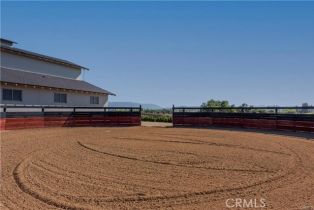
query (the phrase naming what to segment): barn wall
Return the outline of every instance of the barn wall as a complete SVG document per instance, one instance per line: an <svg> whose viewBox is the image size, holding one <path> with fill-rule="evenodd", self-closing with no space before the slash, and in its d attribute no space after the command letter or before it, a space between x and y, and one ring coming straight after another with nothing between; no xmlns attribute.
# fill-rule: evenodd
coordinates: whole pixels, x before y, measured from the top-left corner
<svg viewBox="0 0 314 210"><path fill-rule="evenodd" d="M76 93L64 91L56 91L44 89L34 88L28 88L12 86L8 85L9 86L1 86L0 89L0 94L1 104L14 105L52 105L57 106L55 105L64 106L71 106L94 107L104 107L108 106L108 95L96 95L94 96L99 96L99 103L98 105L94 104L90 104L90 96L94 95L92 94L88 94ZM22 90L22 100L21 102L17 101L8 101L2 100L2 89L5 88ZM66 93L67 95L67 103L55 103L54 100L54 93Z"/></svg>
<svg viewBox="0 0 314 210"><path fill-rule="evenodd" d="M81 70L52 63L39 60L23 56L21 56L5 52L1 52L1 66L3 67L20 70L25 70L37 73L41 73L46 74L58 76L74 79L78 79L80 78Z"/></svg>

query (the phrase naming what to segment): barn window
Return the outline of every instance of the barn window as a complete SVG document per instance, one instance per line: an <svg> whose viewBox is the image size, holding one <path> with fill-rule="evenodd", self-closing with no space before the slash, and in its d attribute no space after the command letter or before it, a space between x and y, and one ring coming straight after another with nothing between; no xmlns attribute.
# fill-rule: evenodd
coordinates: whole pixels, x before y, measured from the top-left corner
<svg viewBox="0 0 314 210"><path fill-rule="evenodd" d="M3 100L14 101L22 101L22 90L8 89L3 89L2 94L2 98Z"/></svg>
<svg viewBox="0 0 314 210"><path fill-rule="evenodd" d="M67 103L67 95L63 93L54 93L54 102L57 103Z"/></svg>
<svg viewBox="0 0 314 210"><path fill-rule="evenodd" d="M97 96L90 96L90 104L99 104L99 97Z"/></svg>

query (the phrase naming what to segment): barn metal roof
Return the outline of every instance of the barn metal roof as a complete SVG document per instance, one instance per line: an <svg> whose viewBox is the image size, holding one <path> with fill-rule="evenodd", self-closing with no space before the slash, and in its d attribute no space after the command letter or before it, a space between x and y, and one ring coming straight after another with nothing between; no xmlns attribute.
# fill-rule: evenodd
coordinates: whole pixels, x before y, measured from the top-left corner
<svg viewBox="0 0 314 210"><path fill-rule="evenodd" d="M84 67L69 61L53 57L36 53L29 51L13 47L9 46L1 45L1 51L9 53L11 53L24 56L29 57L54 63L61 65L68 66L73 68L89 70L88 68ZM8 41L12 42L9 40L8 40Z"/></svg>
<svg viewBox="0 0 314 210"><path fill-rule="evenodd" d="M0 42L2 43L6 43L10 45L17 44L17 42L10 40L2 38L0 38Z"/></svg>
<svg viewBox="0 0 314 210"><path fill-rule="evenodd" d="M85 81L65 78L43 74L26 71L5 68L1 66L0 77L0 81L2 82L19 84L36 86L62 89L71 90L85 91L89 92L105 94L111 95L115 95L115 94L103 89L89 83Z"/></svg>

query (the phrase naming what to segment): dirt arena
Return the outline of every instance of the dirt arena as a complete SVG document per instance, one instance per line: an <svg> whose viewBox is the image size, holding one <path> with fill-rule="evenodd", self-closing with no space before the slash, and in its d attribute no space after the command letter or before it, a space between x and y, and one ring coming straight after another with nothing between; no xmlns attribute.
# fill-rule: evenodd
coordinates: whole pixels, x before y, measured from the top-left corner
<svg viewBox="0 0 314 210"><path fill-rule="evenodd" d="M259 207L261 198L266 200L266 209L310 209L314 204L314 145L313 136L299 137L258 132L206 129L194 129L143 127L130 127L128 128L52 128L1 132L1 209L149 209L228 209L225 204L228 198L229 206L234 204L233 199L239 198L247 200L256 199L256 207Z"/></svg>

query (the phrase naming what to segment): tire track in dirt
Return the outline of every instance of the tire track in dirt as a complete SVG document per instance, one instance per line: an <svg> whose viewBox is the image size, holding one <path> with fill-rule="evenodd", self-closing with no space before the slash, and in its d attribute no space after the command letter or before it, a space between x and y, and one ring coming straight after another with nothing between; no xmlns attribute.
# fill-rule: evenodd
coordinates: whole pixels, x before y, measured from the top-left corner
<svg viewBox="0 0 314 210"><path fill-rule="evenodd" d="M117 177L108 177L102 176L100 177L88 175L88 176L83 174L76 171L68 170L66 170L57 166L47 162L41 161L44 164L32 163L36 166L53 174L56 174L60 176L63 176L68 179L76 179L80 181L81 183L85 179L95 182L99 181L98 186L101 182L101 184L112 183L123 185L129 185L133 187L140 188L146 188L151 189L152 187L150 186L137 184L133 184L125 182ZM169 191L176 191L173 189L154 187L154 189L158 190ZM52 170L47 167L49 165L57 170Z"/></svg>
<svg viewBox="0 0 314 210"><path fill-rule="evenodd" d="M70 205L65 202L60 202L60 200L50 197L46 195L42 194L34 189L33 188L36 184L39 188L47 193L51 193L52 195L53 190L48 187L43 186L39 186L35 183L31 181L26 172L30 165L37 166L37 168L39 164L33 163L33 159L37 159L36 152L33 155L22 160L15 168L12 175L17 185L24 193L28 194L38 200L49 205L59 208L64 209L90 209L84 206L76 205ZM77 196L61 193L59 193L59 196L63 196L73 200L79 201L80 200L84 201L88 200L90 202L92 201L96 203L105 202L109 201L109 203L118 199L110 199L99 197L92 197L84 196L84 199ZM127 198L121 200L129 200L135 196L133 194ZM50 171L50 173L55 173L54 171ZM86 177L88 181L90 177ZM78 178L76 177L68 177L71 178ZM85 175L80 174L83 176ZM139 196L135 195L137 197ZM63 176L65 175L60 175Z"/></svg>
<svg viewBox="0 0 314 210"><path fill-rule="evenodd" d="M196 141L201 142L208 145L219 146L232 147L246 150L250 150L260 152L272 153L274 154L285 155L290 156L291 154L283 152L278 151L274 151L270 150L260 149L249 147L242 146L240 145L229 144L213 143L207 143L209 142L204 140L200 140L194 139L196 140L190 140L192 141ZM180 137L173 137L176 139L186 139L188 138Z"/></svg>
<svg viewBox="0 0 314 210"><path fill-rule="evenodd" d="M124 202L137 201L135 202L144 201L152 201L167 200L180 199L182 198L187 199L190 197L195 197L226 192L233 191L241 190L256 186L261 184L271 182L269 181L274 181L284 176L284 175L278 177L261 182L246 186L240 187L220 189L205 191L195 192L175 195L163 196L148 196L142 197L134 196L114 198L93 198L92 200L96 202ZM69 205L65 202L61 202L53 198L43 195L36 191L30 186L27 185L28 181L23 178L25 176L25 172L27 168L32 161L31 158L37 158L32 156L26 158L19 163L16 167L13 172L13 176L18 186L23 192L28 194L44 203L63 209L87 209L86 207L75 205ZM95 151L95 150L87 147L83 143L77 142L82 146L91 150ZM77 197L73 196L72 199L80 199ZM118 156L119 157L131 159L127 157L122 156ZM137 160L138 159L130 158L133 160ZM167 165L169 163L161 163ZM196 197L192 199L197 199ZM159 162L156 163L160 164Z"/></svg>
<svg viewBox="0 0 314 210"><path fill-rule="evenodd" d="M241 191L250 190L252 193L252 189L266 185L272 185L276 182L283 182L284 180L285 184L283 185L287 185L290 184L285 181L288 180L294 181L299 177L293 176L296 172L297 167L294 168L294 169L283 174L273 177L269 179L258 182L245 186L236 187L232 188L227 188L197 192L187 193L183 195L173 196L164 197L159 199L163 200L167 200L172 203L166 204L168 203L162 203L165 204L160 207L161 208L165 207L163 206L165 205L170 206L170 207L174 205L179 206L183 206L191 204L204 203L222 199L227 198L228 198L227 195L230 194L234 197L244 197L245 195L246 194ZM263 190L264 192L269 191L270 191L275 188L270 186L268 190ZM206 197L212 195L214 195L214 197L210 198ZM240 195L238 194L244 194L241 196L237 196L235 195ZM288 179L288 176L292 176L290 177ZM158 198L156 198L157 200L158 201Z"/></svg>
<svg viewBox="0 0 314 210"><path fill-rule="evenodd" d="M28 165L31 161L32 156L29 156L18 163L13 172L13 177L17 185L24 193L28 194L38 200L49 205L59 208L63 209L74 210L82 210L87 209L80 206L74 205L69 205L65 202L61 202L52 198L44 196L38 192L32 189L32 186L28 186L26 181L24 177L25 171L27 169Z"/></svg>
<svg viewBox="0 0 314 210"><path fill-rule="evenodd" d="M136 208L140 209L186 207L193 204L200 204L227 198L229 196L246 196L260 191L267 192L274 190L279 186L287 186L296 182L303 182L306 177L310 175L311 171L306 169L306 156L301 154L300 149L295 149L287 142L271 142L270 146L274 149L278 143L278 151L274 151L248 147L244 144L240 145L209 142L205 140L176 137L170 137L174 140L161 139L150 136L146 138L134 137L118 137L114 134L104 138L96 139L99 143L85 139L79 142L75 136L69 141L61 145L52 145L48 148L30 153L16 164L11 175L6 174L6 180L11 179L22 192L19 196L26 194L38 201L38 206L45 205L61 209L99 209L122 208L129 209ZM151 160L144 155L143 157L129 153L135 151L140 153L151 144L141 147L143 141L179 144L207 146L228 147L234 149L239 149L251 151L249 155L259 155L252 152L266 152L265 158L249 160L251 156L243 155L243 160L251 164L255 162L257 166L242 170L238 168L202 166L179 164L167 161L162 161L164 157L168 155L163 148L167 149L169 145L157 145L152 148L153 157L158 159ZM153 175L150 171L155 168L164 171L170 171L174 174L191 170L197 172L189 174L200 181L209 181L208 177L203 176L204 169L215 170L211 175L221 181L222 185L215 185L211 188L200 187L184 188L191 190L181 191L177 188L168 193L158 194L157 188L151 188L150 182L155 180L146 178ZM181 145L172 147L174 155L169 160L176 162L176 154L187 155L195 155L199 159L197 151L200 147L192 148ZM229 180L219 179L218 175L228 175L219 171L235 172L241 174L253 174L252 178L246 175L241 177L244 182L237 182L231 185ZM58 191L58 180L71 185L80 185L88 188L82 193L75 193L75 191ZM114 174L120 172L134 172L131 176L143 179L143 185L139 185L135 188L122 187L137 183L123 175L114 179ZM12 199L14 194L4 194L3 199L9 203L21 209L27 207L27 199L25 204L21 201ZM132 143L128 144L120 142L116 146L112 140L142 141L134 146L140 147L136 150L132 147ZM261 164L263 160L274 161L276 170ZM159 190L165 190L172 185L162 184L163 180L157 175L155 184L160 183L164 188ZM204 148L199 154L202 159L206 159L205 152L215 150ZM102 150L102 144L108 138L108 147L112 144L112 148ZM120 164L123 166L113 168L114 172L106 173L106 170L110 170L113 164ZM137 165L141 168L124 171L128 165L132 167ZM120 186L121 191L115 195L114 186ZM95 160L97 165L88 165L88 160ZM96 174L90 177L90 173L79 170L91 170ZM186 156L187 160L193 163L194 157ZM232 155L223 157L232 158L234 154L240 154L239 150ZM282 165L281 161L287 161L287 165ZM151 164L132 163L137 161ZM104 165L110 161L114 162L110 165ZM258 167L264 170L253 170ZM79 162L81 154L83 162ZM95 188L97 192L89 191ZM213 186L209 183L204 186ZM108 191L103 194L101 190ZM266 204L271 207L273 203ZM126 152L120 154L119 151ZM127 193L127 189L132 193ZM189 181L191 179L182 179Z"/></svg>
<svg viewBox="0 0 314 210"><path fill-rule="evenodd" d="M145 197L139 198L125 198L121 199L119 198L106 200L106 202L116 202L121 201L125 202L132 201L148 201L169 200L184 199L184 203L189 202L188 199L198 200L198 198L196 197L202 196L200 197L209 195L214 194L225 193L229 193L235 191L243 190L247 190L251 188L257 187L275 182L278 182L285 179L287 176L295 174L297 170L298 166L298 164L294 164L296 165L291 169L286 172L287 173L280 174L276 176L272 176L271 178L250 184L245 186L241 186L232 188L227 188L219 189L204 191L194 192L176 195L166 196ZM131 158L126 156L118 155L105 152L99 151L93 148L91 148L85 145L80 142L77 143L84 147L93 151L104 154L121 158L124 158L132 160L143 161L143 160L131 157ZM297 159L296 158L294 158L294 162L299 162L295 160ZM178 201L174 202L179 205ZM167 165L169 164L167 163L161 163ZM220 196L216 196L217 200ZM292 180L296 177L291 177ZM220 195L223 197L223 194ZM155 162L154 160L153 163L155 163ZM291 154L288 155L291 156Z"/></svg>
<svg viewBox="0 0 314 210"><path fill-rule="evenodd" d="M103 154L115 157L122 158L130 160L145 162L153 163L158 164L174 166L181 167L191 168L204 169L215 170L222 171L220 170L229 171L243 172L262 173L275 173L274 171L262 170L253 170L245 169L227 168L221 168L209 167L193 166L185 165L170 163L171 162L154 161L132 157L122 155L101 151L92 147L82 143L79 141L78 140L78 144L83 147L92 151Z"/></svg>
<svg viewBox="0 0 314 210"><path fill-rule="evenodd" d="M150 139L135 138L125 137L115 137L115 139L124 140L132 140L141 141L148 142L146 141L153 142L157 142L176 143L188 144L203 145L213 146L222 147L228 147L240 149L249 150L260 152L273 153L273 154L284 155L290 156L291 154L286 153L282 152L268 150L260 149L250 147L246 147L239 145L227 144L208 142L209 141L191 139L185 138L174 137L175 139L188 140L186 141L175 141L171 140L155 139L154 140Z"/></svg>

